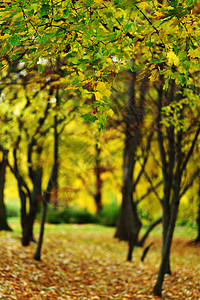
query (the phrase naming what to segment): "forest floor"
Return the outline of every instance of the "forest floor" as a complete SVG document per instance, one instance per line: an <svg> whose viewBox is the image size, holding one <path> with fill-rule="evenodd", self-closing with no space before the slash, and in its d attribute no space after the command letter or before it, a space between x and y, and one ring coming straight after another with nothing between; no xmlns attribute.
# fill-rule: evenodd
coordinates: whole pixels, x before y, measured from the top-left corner
<svg viewBox="0 0 200 300"><path fill-rule="evenodd" d="M96 225L51 225L47 223L41 262L33 261L33 255L36 247L35 243L23 248L20 243L20 236L19 225L13 223L12 228L16 230L12 233L0 232L0 299L17 299L21 300L28 299L46 299L50 300L73 299L78 299L82 300L86 299L116 299L120 300L133 299L161 299L153 295L152 290L156 280L160 261L160 256L161 238L159 233L155 233L148 239L148 243L154 242L143 264L140 260L143 250L142 248L136 248L133 255L133 261L129 263L125 261L127 249L127 244L123 242L119 242L113 238L114 232L114 228L108 228ZM193 236L185 236L183 228L179 234L177 233L173 241L172 254L172 275L165 276L165 282L163 288L163 295L162 299L200 299L200 247L190 242Z"/></svg>

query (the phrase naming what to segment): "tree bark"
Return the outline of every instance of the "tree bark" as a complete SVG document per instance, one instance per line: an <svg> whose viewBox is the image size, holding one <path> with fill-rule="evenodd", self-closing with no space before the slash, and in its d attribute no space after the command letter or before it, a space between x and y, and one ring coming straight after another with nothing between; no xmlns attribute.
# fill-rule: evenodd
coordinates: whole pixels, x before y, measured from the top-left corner
<svg viewBox="0 0 200 300"><path fill-rule="evenodd" d="M103 205L102 204L102 187L101 170L101 157L100 159L101 150L97 142L95 146L96 151L95 166L96 184L96 192L94 196L96 207L96 211L98 215L102 209Z"/></svg>
<svg viewBox="0 0 200 300"><path fill-rule="evenodd" d="M141 227L141 223L138 216L135 202L133 200L133 195L134 191L133 188L134 184L133 181L133 177L134 169L136 161L136 152L140 144L141 136L141 125L143 121L144 113L144 99L146 79L143 79L140 86L140 95L136 102L136 93L135 89L136 79L136 73L129 70L128 74L129 78L128 87L128 98L125 121L126 121L125 143L124 154L123 177L122 199L122 203L118 220L116 233L115 236L121 240L129 241L129 251L133 246L133 240L135 240L135 236L137 237Z"/></svg>
<svg viewBox="0 0 200 300"><path fill-rule="evenodd" d="M42 202L43 206L42 211L42 215L41 222L40 233L39 237L38 244L36 251L34 255L34 259L38 261L40 261L41 257L41 251L43 242L43 238L44 234L45 224L47 208L47 203L45 199L45 197Z"/></svg>
<svg viewBox="0 0 200 300"><path fill-rule="evenodd" d="M58 177L59 149L59 135L57 129L57 118L54 118L54 151L53 164L52 168L47 187L43 195L42 200L43 207L41 221L40 229L40 233L38 243L34 257L35 260L40 261L41 259L41 253L43 242L44 233L46 217L47 210L47 206L50 200L50 197L51 193L55 187L56 186L57 188L58 181ZM57 91L57 100L59 99L58 90Z"/></svg>
<svg viewBox="0 0 200 300"><path fill-rule="evenodd" d="M154 287L154 294L161 297L162 291L162 287L164 279L168 265L170 256L170 252L174 230L178 212L180 200L180 194L181 182L183 173L186 169L188 162L191 157L200 132L200 126L199 126L194 137L189 150L185 158L182 152L182 144L183 134L182 130L177 131L176 145L175 149L176 155L176 167L174 172L172 172L173 177L172 188L173 189L172 202L170 212L170 221L167 229L166 236L163 247L161 264L157 281ZM182 118L183 111L181 115Z"/></svg>
<svg viewBox="0 0 200 300"><path fill-rule="evenodd" d="M168 144L164 147L164 134L162 130L163 125L161 124L162 116L163 99L164 95L168 105L174 100L175 86L175 81L171 80L169 84L169 89L165 96L164 94L163 87L164 80L162 74L160 77L160 85L158 89L158 103L157 101L158 115L156 121L157 127L158 141L159 149L162 165L163 182L164 182L163 198L162 202L163 210L162 225L163 223L162 246L162 255L164 254L165 244L167 236L168 226L169 228L170 214L171 214L170 207L171 207L170 202L172 190L173 172L175 164L175 150L174 131L174 127L172 124L167 130L167 140ZM168 256L166 266L165 273L171 274L170 260L170 256ZM168 160L167 158L168 155Z"/></svg>
<svg viewBox="0 0 200 300"><path fill-rule="evenodd" d="M54 162L56 162L54 170L55 174L54 175L54 186L53 190L54 194L54 209L56 210L58 207L58 180L59 162L59 155L58 151L59 143L58 123L58 118L57 113L54 117ZM58 90L57 88L56 97L57 100L56 104L57 108L59 105L59 95Z"/></svg>
<svg viewBox="0 0 200 300"><path fill-rule="evenodd" d="M198 194L198 207L197 218L196 223L197 221L197 236L195 240L196 243L200 243L200 174L199 172L199 176L198 180L199 179Z"/></svg>
<svg viewBox="0 0 200 300"><path fill-rule="evenodd" d="M42 179L43 171L42 167L38 167L37 170L34 171L33 184L33 190L31 196L30 207L28 216L29 222L29 240L33 242L35 242L34 236L33 233L33 228L36 217L38 210L39 203L41 202L42 198Z"/></svg>
<svg viewBox="0 0 200 300"><path fill-rule="evenodd" d="M142 238L137 242L137 246L139 247L143 247L145 242L148 237L150 233L156 226L162 222L162 218L159 218L159 219L155 221L155 222L151 224L146 232Z"/></svg>
<svg viewBox="0 0 200 300"><path fill-rule="evenodd" d="M6 208L4 202L4 197L5 179L7 162L7 158L8 152L9 151L1 149L2 155L2 160L0 163L0 230L12 231L7 222L6 213Z"/></svg>
<svg viewBox="0 0 200 300"><path fill-rule="evenodd" d="M162 253L162 259L158 277L155 285L153 290L154 294L161 297L162 293L162 287L167 268L168 268L169 256L170 258L170 252L172 241L175 225L177 217L180 199L179 198L180 187L181 179L181 175L179 174L178 176L178 173L174 181L174 187L173 198L172 202L170 220L169 225L167 230L166 237Z"/></svg>
<svg viewBox="0 0 200 300"><path fill-rule="evenodd" d="M177 133L176 158L176 170L173 177L173 194L170 215L170 219L166 234L166 237L164 243L162 254L162 259L158 277L155 285L153 290L155 295L160 296L161 296L162 292L162 287L164 279L168 265L170 256L170 252L172 241L175 225L177 217L180 200L180 188L183 169L182 171L182 159L183 159L181 147L182 135L182 131L181 131Z"/></svg>

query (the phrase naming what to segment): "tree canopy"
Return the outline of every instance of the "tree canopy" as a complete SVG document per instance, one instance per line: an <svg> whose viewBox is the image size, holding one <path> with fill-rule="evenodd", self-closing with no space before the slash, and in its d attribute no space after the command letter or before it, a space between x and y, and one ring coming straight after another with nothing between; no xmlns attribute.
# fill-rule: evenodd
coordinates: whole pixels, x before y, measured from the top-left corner
<svg viewBox="0 0 200 300"><path fill-rule="evenodd" d="M46 61L50 61L56 73L62 74L62 79L58 79L60 84L66 89L77 88L91 100L92 107L97 107L97 115L83 114L84 119L94 121L99 120L102 128L105 122L103 116L108 110L111 85L119 69L125 65L129 65L129 59L134 59L134 70L141 69L141 78L145 72L149 72L149 78L153 81L161 75L165 77L165 88L167 87L170 77L183 86L191 84L196 80L196 74L199 63L198 58L200 54L199 26L200 22L198 12L199 7L195 0L149 1L116 1L93 0L82 1L68 0L64 1L56 0L48 1L44 0L36 2L32 1L17 0L5 2L1 9L0 16L1 41L0 60L0 66L3 70L8 66L7 57L12 62L20 61L26 63L26 70L37 67L39 73L43 73ZM60 59L60 68L56 70L53 62Z"/></svg>

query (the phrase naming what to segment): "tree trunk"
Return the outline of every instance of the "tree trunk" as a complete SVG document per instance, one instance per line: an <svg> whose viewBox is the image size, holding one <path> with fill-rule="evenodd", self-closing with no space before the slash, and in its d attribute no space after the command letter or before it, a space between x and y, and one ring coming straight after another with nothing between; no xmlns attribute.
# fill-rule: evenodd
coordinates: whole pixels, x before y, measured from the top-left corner
<svg viewBox="0 0 200 300"><path fill-rule="evenodd" d="M168 182L165 186L164 190L163 207L163 213L162 222L163 226L162 241L162 255L164 255L165 243L167 238L167 234L169 226L170 220L170 201L171 185L168 184ZM170 260L170 256L168 256L168 260L166 264L166 272L167 274L171 274Z"/></svg>
<svg viewBox="0 0 200 300"><path fill-rule="evenodd" d="M54 117L54 161L56 162L54 172L55 172L54 177L54 185L53 189L54 197L54 209L57 210L58 206L58 181L59 163L59 155L58 151L59 143L58 123L58 118L56 114ZM59 105L59 97L58 88L56 94L57 104L56 102L57 108Z"/></svg>
<svg viewBox="0 0 200 300"><path fill-rule="evenodd" d="M50 200L50 195L54 188L58 186L58 166L59 160L58 162L59 156L59 135L57 129L57 118L54 118L54 151L53 164L51 172L46 190L43 195L42 202L43 206L41 222L40 229L40 233L38 243L35 254L34 255L34 259L39 261L41 258L41 252L43 243L43 239L45 226L46 214L47 210L47 206ZM58 90L57 91L57 99L59 99ZM58 106L58 101L57 104Z"/></svg>
<svg viewBox="0 0 200 300"><path fill-rule="evenodd" d="M154 287L154 294L158 296L161 296L162 292L162 287L164 279L164 277L168 270L170 258L170 252L172 241L174 230L178 212L180 200L180 192L181 180L183 172L183 168L184 169L186 165L183 167L182 163L183 159L182 150L182 145L181 145L183 134L181 130L177 132L176 149L176 168L174 172L171 172L172 178L172 185L173 189L172 202L170 208L170 218L163 247L161 264L158 276L157 281Z"/></svg>
<svg viewBox="0 0 200 300"><path fill-rule="evenodd" d="M46 216L47 208L47 206L50 200L50 196L52 189L53 191L54 183L54 176L56 176L55 172L54 172L57 167L56 165L57 161L54 161L53 167L51 172L47 187L47 188L43 195L42 201L43 207L41 221L40 229L40 233L38 243L35 254L34 255L34 259L39 261L41 258L41 252L43 241L44 232ZM58 156L54 155L54 158ZM58 148L57 149L58 151Z"/></svg>
<svg viewBox="0 0 200 300"><path fill-rule="evenodd" d="M23 191L21 186L19 182L18 183L18 187L21 203L21 218L22 236L22 245L24 246L28 246L30 242L29 235L30 230L29 229L29 222L26 210L26 197L27 197L25 192Z"/></svg>
<svg viewBox="0 0 200 300"><path fill-rule="evenodd" d="M127 114L125 118L126 123L125 142L124 155L123 176L122 203L118 220L117 224L117 228L115 236L121 240L129 241L129 253L133 248L134 242L137 237L141 227L141 223L138 216L137 211L136 205L133 200L133 192L134 194L133 185L133 177L134 169L136 161L136 152L140 143L141 136L140 127L143 121L144 113L144 98L146 79L141 82L140 91L140 98L136 100L135 90L136 78L136 73L129 70L128 95L127 110Z"/></svg>
<svg viewBox="0 0 200 300"><path fill-rule="evenodd" d="M131 236L136 235L138 236L141 226L141 222L137 213L137 208L135 202L133 201L132 184L133 186L132 180L132 176L130 179L126 177L126 183L124 183L124 186L122 192L122 203L118 220L117 226L117 230L115 236L117 238L119 238L119 240L129 241L133 237Z"/></svg>
<svg viewBox="0 0 200 300"><path fill-rule="evenodd" d="M145 242L148 237L150 233L156 226L162 222L162 218L159 218L159 219L155 221L155 222L151 224L146 232L142 238L137 242L137 246L139 247L143 247Z"/></svg>
<svg viewBox="0 0 200 300"><path fill-rule="evenodd" d="M6 214L6 210L4 202L4 196L5 178L6 173L7 159L8 151L6 150L2 150L2 160L0 163L0 230L12 231L7 222Z"/></svg>
<svg viewBox="0 0 200 300"><path fill-rule="evenodd" d="M40 261L41 257L41 250L43 242L43 238L44 234L45 223L47 208L47 203L44 198L42 202L43 207L42 210L42 212L41 225L39 238L38 243L38 245L36 251L34 255L34 259L38 261Z"/></svg>
<svg viewBox="0 0 200 300"><path fill-rule="evenodd" d="M39 202L41 202L42 198L42 175L43 171L42 167L38 167L37 170L34 171L33 186L33 190L31 196L30 207L28 216L29 222L29 240L33 242L35 242L34 236L33 233L33 228L36 217L38 210Z"/></svg>
<svg viewBox="0 0 200 300"><path fill-rule="evenodd" d="M195 240L196 243L200 243L200 172L199 174L199 180L198 195L198 207L197 222L197 231L198 229L197 238Z"/></svg>
<svg viewBox="0 0 200 300"><path fill-rule="evenodd" d="M180 190L181 176L176 176L175 180L174 181L174 188L172 204L171 209L171 213L169 225L167 230L166 237L162 253L162 259L158 277L155 285L153 290L154 294L161 297L162 293L162 287L164 279L168 265L170 254L170 252L172 241L175 225L177 217L179 205L179 194Z"/></svg>
<svg viewBox="0 0 200 300"><path fill-rule="evenodd" d="M96 206L97 214L99 214L102 209L103 205L102 204L102 187L101 170L101 160L100 156L101 150L98 144L96 143L95 147L96 149L95 167L96 183L96 192L94 196Z"/></svg>
<svg viewBox="0 0 200 300"><path fill-rule="evenodd" d="M170 203L172 187L173 173L174 168L175 164L175 150L174 131L174 127L172 124L167 130L167 141L168 143L166 147L164 145L164 135L162 128L163 125L161 123L162 119L162 115L163 99L166 98L168 106L174 99L175 87L175 81L173 80L170 81L170 86L168 91L164 96L163 86L164 80L162 74L160 77L160 83L158 90L158 98L157 102L158 114L156 121L157 126L158 140L159 149L162 165L162 171L164 184L163 199L162 203L163 209L163 213L162 222L163 226L162 243L162 255L164 255L165 244L169 225L170 217ZM165 272L171 275L170 260L170 256L168 256L167 259ZM167 158L168 155L168 160Z"/></svg>

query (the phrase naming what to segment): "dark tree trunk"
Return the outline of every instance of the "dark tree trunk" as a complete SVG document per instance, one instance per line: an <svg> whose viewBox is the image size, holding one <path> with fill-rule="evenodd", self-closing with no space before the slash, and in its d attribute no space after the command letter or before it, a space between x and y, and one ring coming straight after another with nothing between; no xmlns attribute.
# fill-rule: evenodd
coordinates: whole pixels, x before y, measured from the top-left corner
<svg viewBox="0 0 200 300"><path fill-rule="evenodd" d="M197 236L195 240L196 243L200 243L200 172L199 174L199 179L198 194L198 206L197 221L196 219L197 225Z"/></svg>
<svg viewBox="0 0 200 300"><path fill-rule="evenodd" d="M157 281L154 287L154 295L161 296L163 282L168 266L170 256L170 252L172 241L174 230L178 212L180 200L180 194L181 182L183 173L186 169L186 167L190 158L191 157L200 132L200 126L199 126L194 137L190 148L185 158L182 152L182 143L183 133L181 129L177 133L175 152L176 152L176 166L174 172L172 172L173 178L172 186L173 188L172 203L170 207L170 219L167 230L162 253L162 257L161 264Z"/></svg>
<svg viewBox="0 0 200 300"><path fill-rule="evenodd" d="M159 149L162 165L163 181L164 182L163 199L162 203L163 209L163 213L162 222L163 226L162 243L162 255L164 254L165 244L166 239L169 225L171 211L170 209L171 207L170 202L172 189L173 173L174 168L175 164L175 150L174 131L174 127L172 124L167 130L167 139L168 143L166 147L164 145L164 134L162 130L162 125L161 123L162 119L162 115L163 99L167 100L168 105L174 100L175 86L175 81L173 80L170 81L169 86L170 86L168 92L164 96L163 85L163 76L160 76L160 84L158 90L158 101L157 105L158 111L158 115L156 120L158 137L158 141ZM168 255L165 272L171 274L170 262L170 258Z"/></svg>
<svg viewBox="0 0 200 300"><path fill-rule="evenodd" d="M39 237L38 244L36 251L34 255L34 259L38 261L40 261L41 257L41 251L43 242L43 238L44 234L45 223L47 208L47 203L45 199L45 195L44 198L42 202L43 207L42 208L42 215L41 222L40 233Z"/></svg>
<svg viewBox="0 0 200 300"><path fill-rule="evenodd" d="M50 195L54 187L54 177L56 173L54 172L57 167L56 165L57 161L54 161L53 167L51 173L47 187L47 188L43 195L42 202L43 207L42 212L41 222L40 227L40 233L37 247L36 251L34 255L34 259L39 261L41 258L41 252L43 241L44 232L46 216L47 208L47 206L50 200ZM57 157L54 152L54 158ZM58 151L58 148L56 147L57 150L56 151ZM55 148L53 149L55 150Z"/></svg>
<svg viewBox="0 0 200 300"><path fill-rule="evenodd" d="M101 170L101 157L100 159L101 150L97 142L95 146L96 150L95 166L96 184L96 192L94 196L96 206L97 214L99 214L102 209L103 205L102 204L102 187Z"/></svg>
<svg viewBox="0 0 200 300"><path fill-rule="evenodd" d="M53 191L56 185L57 188L58 184L58 173L59 153L59 135L57 129L57 118L54 118L54 151L53 166L51 172L46 190L43 194L42 201L43 207L41 221L40 229L40 233L38 243L34 257L35 260L40 261L41 259L41 253L43 242L44 233L46 216L47 210L47 206L50 200L50 196L52 191ZM57 96L56 94L57 102L59 98L58 91L57 89ZM58 102L57 103L58 106Z"/></svg>
<svg viewBox="0 0 200 300"><path fill-rule="evenodd" d="M141 83L140 90L140 97L136 100L135 90L136 78L136 73L129 70L128 97L127 110L127 114L125 118L126 123L125 142L124 155L123 176L122 203L118 220L116 233L115 236L121 240L129 241L129 251L128 258L130 261L131 253L134 247L141 227L141 223L138 216L136 204L133 200L134 187L133 178L134 169L136 161L136 153L138 148L140 144L141 134L141 125L143 121L144 113L144 102L145 86L146 82L145 78Z"/></svg>
<svg viewBox="0 0 200 300"><path fill-rule="evenodd" d="M197 222L197 229L198 233L197 234L197 238L195 240L196 243L200 243L200 200L199 203L198 211Z"/></svg>
<svg viewBox="0 0 200 300"><path fill-rule="evenodd" d="M58 125L58 119L57 115L55 115L54 120L54 161L56 162L54 170L55 174L54 175L54 185L53 189L54 197L54 209L57 209L58 207L58 179L59 161L59 156L58 149L59 145L58 144L59 140ZM57 108L59 105L59 98L58 89L56 94L57 104Z"/></svg>
<svg viewBox="0 0 200 300"><path fill-rule="evenodd" d="M6 214L6 210L4 202L4 196L5 178L6 173L7 159L8 151L6 150L1 150L2 154L2 160L0 163L0 230L12 231L7 222Z"/></svg>
<svg viewBox="0 0 200 300"><path fill-rule="evenodd" d="M18 189L21 202L21 216L22 236L22 245L24 246L28 246L31 241L35 241L33 234L33 229L34 223L38 209L38 204L41 199L41 187L42 173L42 169L39 168L34 174L33 186L33 190L31 194L21 176L17 173L16 174L17 179L18 183ZM27 205L27 201L29 201L29 205ZM28 208L29 206L29 210L28 212Z"/></svg>
<svg viewBox="0 0 200 300"><path fill-rule="evenodd" d="M29 236L29 232L30 232L28 224L29 224L29 222L26 210L26 200L27 202L26 196L27 198L26 194L22 189L22 187L18 181L18 187L21 203L21 218L22 236L22 245L24 246L28 246L30 241Z"/></svg>
<svg viewBox="0 0 200 300"><path fill-rule="evenodd" d="M172 199L171 213L169 225L167 231L166 237L162 253L162 259L160 268L159 273L156 284L153 291L155 295L160 296L161 298L162 291L162 287L164 279L165 274L168 267L170 252L172 241L175 225L177 217L179 205L179 196L181 179L181 175L177 174L175 177L174 184L173 201Z"/></svg>
<svg viewBox="0 0 200 300"><path fill-rule="evenodd" d="M38 210L39 204L41 202L42 198L42 176L43 170L41 167L37 167L39 168L34 172L33 185L33 190L31 196L30 207L28 216L29 222L29 240L33 242L35 242L33 231L34 224Z"/></svg>
<svg viewBox="0 0 200 300"><path fill-rule="evenodd" d="M145 259L147 255L147 254L149 251L151 247L154 243L153 242L151 243L146 247L145 248L142 255L141 260L143 263Z"/></svg>
<svg viewBox="0 0 200 300"><path fill-rule="evenodd" d="M156 226L162 222L162 218L159 218L159 219L155 221L155 222L151 224L146 232L142 238L137 242L137 246L139 247L143 247L145 242L148 237L150 233Z"/></svg>

